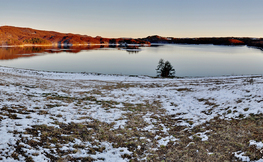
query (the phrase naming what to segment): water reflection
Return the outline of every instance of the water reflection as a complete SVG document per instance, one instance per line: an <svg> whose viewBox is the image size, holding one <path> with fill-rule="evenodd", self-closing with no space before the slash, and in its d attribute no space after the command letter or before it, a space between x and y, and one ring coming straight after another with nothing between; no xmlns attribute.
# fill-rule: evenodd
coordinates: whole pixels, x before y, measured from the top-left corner
<svg viewBox="0 0 263 162"><path fill-rule="evenodd" d="M115 48L119 50L127 51L130 54L134 54L139 52L142 50L138 47L130 46L122 47L124 46L111 45L105 46L107 45L93 45L91 46L87 46L69 47L70 46L64 47L47 47L43 46L39 47L6 47L0 48L0 60L4 60L17 59L21 57L30 57L42 55L46 54L59 53L67 52L68 53L73 53L75 54L85 50L86 51L91 50L104 49L111 48Z"/></svg>
<svg viewBox="0 0 263 162"><path fill-rule="evenodd" d="M130 54L136 54L140 52L140 51L127 50L126 51Z"/></svg>
<svg viewBox="0 0 263 162"><path fill-rule="evenodd" d="M125 50L126 51L130 54L135 54L140 52L141 50L142 49L138 46L134 45L127 46L129 45L125 45L125 46L120 48L121 50Z"/></svg>
<svg viewBox="0 0 263 162"><path fill-rule="evenodd" d="M64 47L60 48L54 47L43 47L45 46L39 47L10 47L0 48L0 60L5 60L16 59L22 57L31 57L45 54L50 53L59 53L64 52L73 53L77 53L83 50L92 50L101 48L105 48L98 45L99 46L80 47L79 48L73 47L75 48L69 47Z"/></svg>
<svg viewBox="0 0 263 162"><path fill-rule="evenodd" d="M29 57L36 56L35 52L36 53L37 51L37 53L45 51L43 50L45 49L37 48L0 48L0 60L5 60L16 59L22 57Z"/></svg>
<svg viewBox="0 0 263 162"><path fill-rule="evenodd" d="M0 65L4 66L40 70L53 71L76 72L91 72L107 74L143 75L156 76L156 67L160 58L167 60L171 63L176 71L176 76L212 76L227 75L258 74L263 74L263 52L257 49L252 48L248 48L245 46L225 46L203 45L170 45L146 47L135 47L102 46L98 45L98 46L54 48L48 47L36 47L14 48L0 48Z"/></svg>

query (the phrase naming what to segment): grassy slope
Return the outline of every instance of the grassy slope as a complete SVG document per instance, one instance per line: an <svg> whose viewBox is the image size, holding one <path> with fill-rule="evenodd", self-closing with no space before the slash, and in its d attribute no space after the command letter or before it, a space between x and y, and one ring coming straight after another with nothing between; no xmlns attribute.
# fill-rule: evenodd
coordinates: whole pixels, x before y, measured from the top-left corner
<svg viewBox="0 0 263 162"><path fill-rule="evenodd" d="M28 161L36 160L72 161L81 160L85 161L102 160L110 160L114 161L122 159L136 161L241 161L238 154L253 160L263 159L263 149L250 144L252 139L258 142L263 142L263 135L262 92L262 86L263 80L261 76L255 77L236 77L189 79L148 79L102 76L82 76L82 74L61 74L43 73L1 68L1 74L0 87L1 91L0 118L1 122L0 131L2 135L0 145L0 159L9 161L13 159Z"/></svg>

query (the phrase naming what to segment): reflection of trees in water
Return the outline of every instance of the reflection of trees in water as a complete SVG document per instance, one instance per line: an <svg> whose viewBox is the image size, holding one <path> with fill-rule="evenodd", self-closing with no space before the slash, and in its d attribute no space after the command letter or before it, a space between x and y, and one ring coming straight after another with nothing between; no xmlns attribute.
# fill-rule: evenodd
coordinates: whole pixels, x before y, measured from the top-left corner
<svg viewBox="0 0 263 162"><path fill-rule="evenodd" d="M99 45L95 45L93 46L86 46L68 47L60 47L62 48L54 47L41 46L27 47L6 47L0 48L0 60L17 59L15 58L25 57L29 57L38 56L39 54L50 53L59 53L64 52L73 53L77 53L83 50L92 50L100 48L104 48Z"/></svg>
<svg viewBox="0 0 263 162"><path fill-rule="evenodd" d="M140 52L142 50L138 47L140 46L134 45L130 46L132 45L126 45L124 46L120 46L123 47L119 49L124 50L125 50L130 54L136 54Z"/></svg>
<svg viewBox="0 0 263 162"><path fill-rule="evenodd" d="M140 52L141 51L133 51L125 50L130 54L136 54Z"/></svg>
<svg viewBox="0 0 263 162"><path fill-rule="evenodd" d="M118 46L116 45L91 45L87 46L63 46L59 48L59 47L42 46L38 46L18 47L6 47L0 48L0 60L16 59L22 57L30 57L37 56L40 54L45 54L49 53L51 54L64 52L71 53L79 53L80 51L87 50L105 49L110 48L118 48ZM134 46L128 46L124 49L130 54L136 54L142 50L138 48L140 47Z"/></svg>
<svg viewBox="0 0 263 162"><path fill-rule="evenodd" d="M15 48L11 47L13 48L0 48L0 59L2 60L15 59L21 57L31 57L36 55L35 53L42 51L39 49L31 48L31 49L27 47L25 48Z"/></svg>

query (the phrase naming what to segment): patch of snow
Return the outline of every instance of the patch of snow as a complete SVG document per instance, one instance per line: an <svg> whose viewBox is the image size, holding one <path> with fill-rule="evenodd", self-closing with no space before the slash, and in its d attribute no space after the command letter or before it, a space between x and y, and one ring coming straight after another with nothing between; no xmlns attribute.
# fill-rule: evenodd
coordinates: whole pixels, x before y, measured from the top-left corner
<svg viewBox="0 0 263 162"><path fill-rule="evenodd" d="M124 147L114 148L111 146L113 145L107 142L103 142L102 145L103 147L104 145L105 149L102 153L98 152L97 151L96 155L91 155L91 157L95 159L102 158L106 160L97 160L99 161L103 161L110 162L114 161L115 162L124 162L129 161L128 159L124 159L120 156L126 154L128 154L129 155L133 153L131 152L126 148Z"/></svg>
<svg viewBox="0 0 263 162"><path fill-rule="evenodd" d="M235 157L236 157L241 160L244 161L249 162L250 160L251 159L247 156L243 156L245 153L241 151L237 151L239 152L234 152Z"/></svg>
<svg viewBox="0 0 263 162"><path fill-rule="evenodd" d="M171 135L172 136L168 136L164 138L162 138L157 141L159 145L158 146L158 147L165 146L171 141L173 142L179 140L177 139ZM161 136L156 136L155 139L157 139Z"/></svg>
<svg viewBox="0 0 263 162"><path fill-rule="evenodd" d="M263 143L261 142L257 142L253 140L250 140L250 145L256 145L257 149L262 149L263 147Z"/></svg>
<svg viewBox="0 0 263 162"><path fill-rule="evenodd" d="M201 138L201 141L207 141L208 139L208 135L207 137L206 133L211 131L208 130L204 132L199 132L194 135L199 136L197 137ZM193 139L193 136L189 136L190 139Z"/></svg>

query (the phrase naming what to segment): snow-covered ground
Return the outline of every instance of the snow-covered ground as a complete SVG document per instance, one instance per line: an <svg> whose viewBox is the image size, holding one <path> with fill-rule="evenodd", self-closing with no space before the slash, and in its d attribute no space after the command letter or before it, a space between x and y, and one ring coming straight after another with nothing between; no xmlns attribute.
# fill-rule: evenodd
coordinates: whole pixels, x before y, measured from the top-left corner
<svg viewBox="0 0 263 162"><path fill-rule="evenodd" d="M180 143L181 139L171 132L176 128L182 128L177 132L190 130L215 118L230 120L244 118L254 114L263 114L263 76L241 76L171 79L157 79L144 76L136 77L105 75L96 75L81 73L64 73L46 72L0 67L0 160L7 161L24 161L28 160L41 161L59 160L106 161L129 161L129 159L146 160L155 158L156 161L164 160L166 156L160 158L160 150ZM198 137L203 143L210 139L209 134L212 130L205 130L200 132L189 134L189 140L194 140ZM257 145L257 149L261 151L263 142L250 139L250 145ZM238 158L248 161L249 157L243 158L239 150L232 153ZM186 148L194 142L189 142ZM155 157L157 151L159 157ZM263 160L263 156L258 159ZM213 153L208 151L209 155Z"/></svg>

